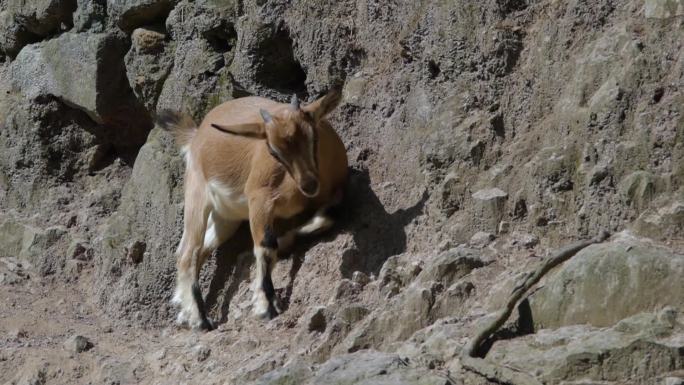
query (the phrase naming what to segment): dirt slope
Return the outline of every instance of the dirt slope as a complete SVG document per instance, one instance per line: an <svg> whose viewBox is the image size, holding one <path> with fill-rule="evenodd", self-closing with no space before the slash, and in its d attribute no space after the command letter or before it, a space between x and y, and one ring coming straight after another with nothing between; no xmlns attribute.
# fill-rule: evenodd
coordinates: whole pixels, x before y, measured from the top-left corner
<svg viewBox="0 0 684 385"><path fill-rule="evenodd" d="M555 248L603 229L616 233L606 244L590 247L544 280L493 342L487 359L526 373L546 384L676 384L684 375L682 312L684 261L684 2L673 0L529 1L524 0L377 2L351 1L105 0L0 0L0 299L0 384L114 383L479 384L496 383L463 370L458 356L470 335L499 307L521 273L530 270ZM326 235L300 243L276 268L273 283L286 312L268 323L252 319L249 288L253 259L246 225L214 254L202 274L203 292L218 330L204 335L174 327L170 297L175 277L174 250L182 232L182 161L170 135L152 126L157 111L166 108L188 111L197 121L222 100L256 94L285 101L294 93L309 102L337 84L343 85L343 103L329 118L347 146L351 167L348 191L335 228ZM77 354L74 335L85 336L93 347Z"/></svg>

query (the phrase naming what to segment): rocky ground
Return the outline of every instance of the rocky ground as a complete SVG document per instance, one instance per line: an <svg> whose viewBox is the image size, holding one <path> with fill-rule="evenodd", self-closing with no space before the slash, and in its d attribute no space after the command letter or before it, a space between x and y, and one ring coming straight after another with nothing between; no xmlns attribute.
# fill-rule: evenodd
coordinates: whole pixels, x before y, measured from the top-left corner
<svg viewBox="0 0 684 385"><path fill-rule="evenodd" d="M261 384L506 384L502 376L483 377L465 368L459 354L475 331L492 317L521 276L562 245L607 230L614 234L606 243L590 246L550 274L521 302L511 320L485 345L485 360L545 384L680 384L684 382L684 71L684 3L678 0L370 2L186 0L0 0L0 299L0 384L180 383ZM201 334L175 327L169 301L174 279L174 252L182 227L182 161L170 136L153 125L156 112L165 108L188 111L197 121L214 106L227 99L256 94L286 101L293 92L309 102L336 84L343 84L343 103L330 119L348 148L351 176L335 229L320 238L303 241L277 265L273 280L285 312L267 323L250 316L249 287L253 259L246 226L216 252L202 273L204 295L219 330Z"/></svg>

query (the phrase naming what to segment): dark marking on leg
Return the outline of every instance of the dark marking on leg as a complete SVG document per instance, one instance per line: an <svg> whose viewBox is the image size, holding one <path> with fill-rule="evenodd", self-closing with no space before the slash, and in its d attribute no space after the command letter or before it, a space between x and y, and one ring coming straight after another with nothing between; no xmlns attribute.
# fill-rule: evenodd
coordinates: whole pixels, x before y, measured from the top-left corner
<svg viewBox="0 0 684 385"><path fill-rule="evenodd" d="M194 282L192 286L192 291L193 297L196 303L200 315L201 321L200 330L210 331L214 329L214 328L210 320L207 318L206 313L205 305L200 288L198 282Z"/></svg>
<svg viewBox="0 0 684 385"><path fill-rule="evenodd" d="M265 248L273 250L277 250L278 248L278 238L273 229L271 226L266 226L264 230L264 237L262 241L261 240L261 245Z"/></svg>
<svg viewBox="0 0 684 385"><path fill-rule="evenodd" d="M268 307L268 312L267 316L271 319L275 318L279 314L274 304L277 299L276 298L274 286L271 277L270 272L267 272L264 277L262 283L262 289L263 289L269 304Z"/></svg>

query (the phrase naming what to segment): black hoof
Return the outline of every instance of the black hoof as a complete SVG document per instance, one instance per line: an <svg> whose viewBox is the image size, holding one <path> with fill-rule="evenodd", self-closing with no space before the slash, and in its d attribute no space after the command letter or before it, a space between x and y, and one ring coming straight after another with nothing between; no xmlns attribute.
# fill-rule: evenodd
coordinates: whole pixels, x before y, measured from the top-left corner
<svg viewBox="0 0 684 385"><path fill-rule="evenodd" d="M206 332L214 330L215 328L211 321L209 319L205 318L204 318L201 323L199 327L200 330Z"/></svg>

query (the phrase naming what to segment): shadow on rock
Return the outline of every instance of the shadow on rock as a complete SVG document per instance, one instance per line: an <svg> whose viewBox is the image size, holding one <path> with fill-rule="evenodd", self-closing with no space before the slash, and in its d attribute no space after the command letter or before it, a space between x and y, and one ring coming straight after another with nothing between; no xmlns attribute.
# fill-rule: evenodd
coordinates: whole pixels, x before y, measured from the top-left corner
<svg viewBox="0 0 684 385"><path fill-rule="evenodd" d="M352 169L345 201L341 207L343 228L353 233L354 247L343 253L340 271L344 277L351 278L354 271L361 271L367 274L377 274L386 260L390 257L402 253L406 250L407 242L405 227L415 218L421 214L428 198L427 191L422 195L421 199L408 208L398 210L393 213L388 213L379 198L371 188L369 176L367 170L356 170Z"/></svg>
<svg viewBox="0 0 684 385"><path fill-rule="evenodd" d="M236 295L241 282L250 280L250 269L254 261L252 253L252 241L248 223L244 222L232 237L221 245L213 255L216 266L210 279L209 290L205 301L213 319L218 324L226 323L229 312L230 301Z"/></svg>
<svg viewBox="0 0 684 385"><path fill-rule="evenodd" d="M343 252L341 260L340 271L344 277L350 278L354 271L361 271L367 274L377 274L384 263L390 257L406 251L407 238L404 227L421 213L428 197L427 192L411 207L388 213L375 193L370 186L370 179L367 171L352 170L345 200L332 214L339 224L324 234L298 239L293 249L280 254L280 259L292 259L288 283L284 288L276 290L282 311L288 310L295 280L309 249L321 242L329 242L335 239L340 232L347 231L353 233L354 247ZM216 267L210 278L209 289L206 300L206 305L218 325L227 321L231 299L237 294L241 282L250 280L250 268L254 262L249 225L245 222L232 237L214 253ZM311 214L307 213L282 223L276 223L276 228L281 231L294 225L303 223Z"/></svg>

